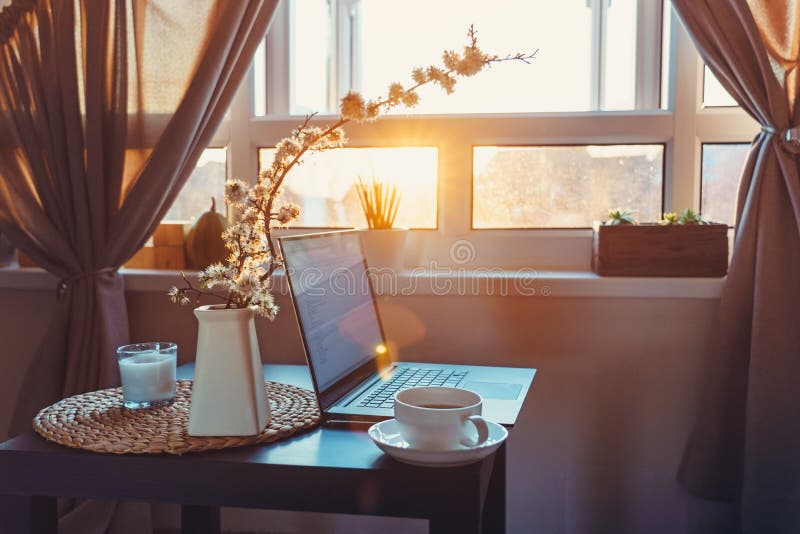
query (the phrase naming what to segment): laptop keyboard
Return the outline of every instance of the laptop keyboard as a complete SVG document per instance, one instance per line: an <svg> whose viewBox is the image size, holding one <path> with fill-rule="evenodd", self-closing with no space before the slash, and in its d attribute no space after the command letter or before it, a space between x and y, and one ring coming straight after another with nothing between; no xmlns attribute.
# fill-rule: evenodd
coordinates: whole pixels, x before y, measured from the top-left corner
<svg viewBox="0 0 800 534"><path fill-rule="evenodd" d="M408 367L401 367L396 370L391 378L376 388L358 404L358 407L383 408L394 408L394 397L397 392L404 389L420 386L434 386L457 387L466 375L467 371L447 369L431 369Z"/></svg>

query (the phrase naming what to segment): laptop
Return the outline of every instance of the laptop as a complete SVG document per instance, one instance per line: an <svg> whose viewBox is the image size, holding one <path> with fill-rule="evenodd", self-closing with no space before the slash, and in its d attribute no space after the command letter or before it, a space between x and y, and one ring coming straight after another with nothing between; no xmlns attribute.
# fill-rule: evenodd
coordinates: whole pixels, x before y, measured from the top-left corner
<svg viewBox="0 0 800 534"><path fill-rule="evenodd" d="M284 237L279 238L294 306L314 387L324 419L328 421L378 421L393 417L394 394L403 389L416 386L448 386L464 388L480 394L484 398L483 416L500 424L513 425L535 376L535 369L405 362L396 361L392 342L385 337L369 271L358 231L349 230Z"/></svg>

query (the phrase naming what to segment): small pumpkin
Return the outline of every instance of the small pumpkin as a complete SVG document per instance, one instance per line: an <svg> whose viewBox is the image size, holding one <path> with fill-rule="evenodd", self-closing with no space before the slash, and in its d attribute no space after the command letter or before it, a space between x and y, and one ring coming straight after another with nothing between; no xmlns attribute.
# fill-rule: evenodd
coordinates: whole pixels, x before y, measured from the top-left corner
<svg viewBox="0 0 800 534"><path fill-rule="evenodd" d="M185 245L187 258L190 268L201 269L218 262L223 262L229 254L222 236L223 231L227 228L228 224L226 217L216 212L216 200L212 197L210 210L201 215L190 230L187 236Z"/></svg>

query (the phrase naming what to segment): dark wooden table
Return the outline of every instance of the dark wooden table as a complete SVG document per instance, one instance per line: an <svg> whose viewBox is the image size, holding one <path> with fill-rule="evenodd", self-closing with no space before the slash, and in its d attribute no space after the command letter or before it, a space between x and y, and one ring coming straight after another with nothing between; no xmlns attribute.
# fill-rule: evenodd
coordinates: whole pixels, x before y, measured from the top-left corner
<svg viewBox="0 0 800 534"><path fill-rule="evenodd" d="M196 534L220 532L219 506L420 518L429 519L431 533L505 532L506 518L506 453L504 444L496 453L479 463L458 468L420 468L398 463L382 453L369 439L364 425L347 428L321 427L278 443L182 456L111 455L75 450L48 442L31 431L0 444L0 514L0 532L57 533L56 497L120 499L182 504L182 531ZM305 366L264 366L267 379L310 388L309 374ZM190 378L194 368L185 365L178 371L182 378Z"/></svg>

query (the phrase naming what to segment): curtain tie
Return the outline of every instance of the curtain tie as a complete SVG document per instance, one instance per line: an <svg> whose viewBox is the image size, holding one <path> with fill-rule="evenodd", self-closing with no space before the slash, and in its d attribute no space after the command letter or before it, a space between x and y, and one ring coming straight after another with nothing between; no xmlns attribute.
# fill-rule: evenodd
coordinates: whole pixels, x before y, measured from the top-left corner
<svg viewBox="0 0 800 534"><path fill-rule="evenodd" d="M788 152L794 155L800 154L800 126L783 129L780 130L770 125L762 126L762 131L770 134L777 135L782 147Z"/></svg>
<svg viewBox="0 0 800 534"><path fill-rule="evenodd" d="M68 277L62 278L59 282L57 288L57 296L60 301L63 298L70 286L77 281L89 278L93 278L105 274L112 274L116 272L116 269L112 267L109 267L101 269L95 271L79 273Z"/></svg>

